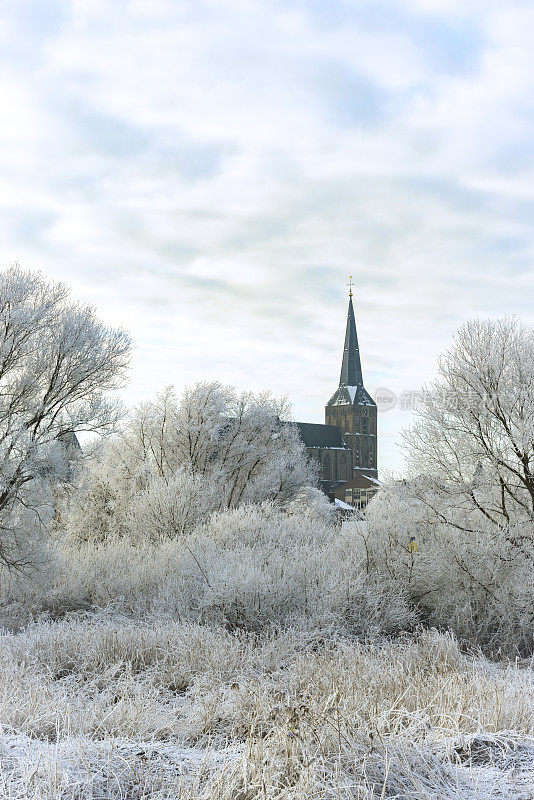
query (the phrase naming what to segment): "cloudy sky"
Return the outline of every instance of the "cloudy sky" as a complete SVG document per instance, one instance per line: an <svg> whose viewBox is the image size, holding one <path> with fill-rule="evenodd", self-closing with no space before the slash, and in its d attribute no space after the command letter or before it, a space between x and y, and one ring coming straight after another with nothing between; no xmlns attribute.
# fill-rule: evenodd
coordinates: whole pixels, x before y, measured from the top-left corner
<svg viewBox="0 0 534 800"><path fill-rule="evenodd" d="M2 0L0 11L0 252L4 267L15 261L71 283L76 297L91 302L107 322L127 326L137 343L130 384L123 396L131 404L172 383L178 387L214 377L242 388L266 388L291 397L296 419L323 422L323 406L338 384L346 311L348 274L354 275L356 311L366 386L372 394L381 386L397 392L415 389L433 376L437 354L449 345L453 331L470 316L514 314L534 322L534 2L527 0L116 0ZM401 469L397 435L411 415L398 408L380 416L380 467Z"/></svg>

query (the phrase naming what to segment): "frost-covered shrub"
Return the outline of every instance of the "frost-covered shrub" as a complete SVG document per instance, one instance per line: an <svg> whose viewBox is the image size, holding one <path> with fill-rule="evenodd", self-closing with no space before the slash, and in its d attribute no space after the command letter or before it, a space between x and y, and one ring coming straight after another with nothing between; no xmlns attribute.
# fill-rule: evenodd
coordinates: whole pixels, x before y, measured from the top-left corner
<svg viewBox="0 0 534 800"><path fill-rule="evenodd" d="M354 534L321 514L317 518L286 511L271 502L213 514L208 522L175 539L133 541L128 537L109 537L101 542L63 544L59 549L57 574L24 588L6 588L3 598L4 613L10 627L25 620L21 617L23 605L33 609L33 615L45 611L55 618L69 610L111 606L128 614L152 613L169 614L188 621L222 625L228 628L256 631L294 626L303 630L319 630L346 635L392 633L412 627L415 618L397 585L387 578L378 580L365 574Z"/></svg>
<svg viewBox="0 0 534 800"><path fill-rule="evenodd" d="M286 507L288 515L311 521L322 526L331 526L336 520L336 513L334 505L330 502L322 490L311 486L305 486L300 491Z"/></svg>
<svg viewBox="0 0 534 800"><path fill-rule="evenodd" d="M343 530L323 521L294 514L289 516L270 504L259 508L253 506L241 508L229 513L218 514L194 534L194 550L204 575L198 569L195 594L201 619L254 630L269 626L294 624L300 627L318 627L351 634L381 632L391 633L410 626L412 619L405 600L390 588L390 582L384 581L379 584L365 576L359 555L347 540Z"/></svg>
<svg viewBox="0 0 534 800"><path fill-rule="evenodd" d="M480 646L488 652L526 655L532 653L534 628L534 581L531 554L510 542L507 532L481 520L479 515L455 509L456 526L434 518L441 504L450 504L450 493L442 497L433 489L426 503L421 501L421 481L416 487L405 481L382 489L367 509L367 528L361 530L360 541L369 574L397 583L419 611L422 620L443 629L452 629L461 640L474 647ZM429 513L428 504L432 505L433 512Z"/></svg>

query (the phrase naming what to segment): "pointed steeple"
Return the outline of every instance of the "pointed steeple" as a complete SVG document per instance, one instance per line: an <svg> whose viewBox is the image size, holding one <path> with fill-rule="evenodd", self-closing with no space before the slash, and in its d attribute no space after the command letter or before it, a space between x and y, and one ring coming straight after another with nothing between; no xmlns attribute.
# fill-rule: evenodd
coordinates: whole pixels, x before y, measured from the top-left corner
<svg viewBox="0 0 534 800"><path fill-rule="evenodd" d="M369 406L374 406L375 402L364 388L359 348L352 297L352 275L349 284L349 302L345 340L339 386L327 405L363 404Z"/></svg>
<svg viewBox="0 0 534 800"><path fill-rule="evenodd" d="M363 386L363 381L361 363L355 320L352 298L352 293L350 291L347 323L342 365L339 385L340 387L353 386Z"/></svg>
<svg viewBox="0 0 534 800"><path fill-rule="evenodd" d="M364 387L352 296L352 276L349 278L349 301L345 341L339 386L325 407L325 424L339 429L352 454L352 474L355 479L364 476L373 480L377 479L377 408L375 402ZM346 483L347 493L354 488L363 488L358 484ZM341 473L336 473L340 482L344 480Z"/></svg>

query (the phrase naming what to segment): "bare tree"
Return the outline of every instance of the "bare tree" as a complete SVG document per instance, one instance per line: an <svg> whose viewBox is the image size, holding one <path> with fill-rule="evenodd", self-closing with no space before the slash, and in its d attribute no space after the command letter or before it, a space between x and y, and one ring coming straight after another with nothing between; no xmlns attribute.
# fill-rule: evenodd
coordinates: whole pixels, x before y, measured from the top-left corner
<svg viewBox="0 0 534 800"><path fill-rule="evenodd" d="M35 545L51 516L51 493L53 486L69 477L68 445L79 431L103 432L112 430L117 421L119 406L107 399L106 392L115 388L122 382L129 359L131 344L129 336L122 330L108 328L96 319L92 308L69 301L69 289L64 284L48 281L39 273L27 272L16 266L0 274L0 564L21 570L31 568L35 558Z"/></svg>
<svg viewBox="0 0 534 800"><path fill-rule="evenodd" d="M467 641L480 644L493 653L502 645L524 654L531 653L534 629L532 568L534 523L534 331L512 319L470 321L460 329L451 348L439 361L439 379L429 387L417 421L404 437L411 471L408 479L384 487L368 508L368 529L363 538L368 569L400 581L423 614L433 625L450 626Z"/></svg>
<svg viewBox="0 0 534 800"><path fill-rule="evenodd" d="M439 361L440 380L431 386L417 422L405 437L412 475L423 474L432 485L451 500L447 504L452 511L460 505L466 510L475 511L496 527L508 530L510 539L520 541L522 525L534 523L534 330L513 319L473 320L461 328L450 351ZM469 522L455 520L453 515L448 515L449 523L469 527Z"/></svg>

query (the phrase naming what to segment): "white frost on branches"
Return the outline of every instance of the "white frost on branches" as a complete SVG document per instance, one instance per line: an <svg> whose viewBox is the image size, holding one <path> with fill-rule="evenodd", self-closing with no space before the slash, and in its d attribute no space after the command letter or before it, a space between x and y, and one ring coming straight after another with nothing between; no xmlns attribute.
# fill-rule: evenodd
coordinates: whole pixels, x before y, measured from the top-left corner
<svg viewBox="0 0 534 800"><path fill-rule="evenodd" d="M419 420L406 436L406 441L412 474L423 474L440 485L444 492L451 491L468 508L476 512L498 528L509 530L511 540L518 537L520 525L534 523L534 330L513 319L472 320L459 330L453 348L440 359L439 369L440 379L428 393L428 401L422 409ZM458 503L451 497L450 508L454 508Z"/></svg>
<svg viewBox="0 0 534 800"><path fill-rule="evenodd" d="M68 453L65 444L79 431L110 431L117 422L118 406L107 399L106 392L120 385L128 363L131 341L124 331L107 328L95 318L93 309L69 301L69 289L63 284L50 282L38 273L26 272L16 266L0 274L0 564L23 570L31 567L36 557L36 547L53 514L53 491L55 486L69 477Z"/></svg>
<svg viewBox="0 0 534 800"><path fill-rule="evenodd" d="M367 510L369 529L365 542L368 568L403 583L429 623L452 628L466 641L483 646L489 653L501 650L522 654L531 653L534 630L533 600L534 486L534 331L512 319L470 321L458 331L453 347L439 361L439 379L426 394L428 398L414 426L405 436L411 477L383 489Z"/></svg>
<svg viewBox="0 0 534 800"><path fill-rule="evenodd" d="M315 476L296 428L283 420L288 412L286 400L277 401L267 394L237 393L232 389L211 381L185 390L180 400L169 387L152 402L144 403L133 414L125 430L108 444L102 458L96 460L86 479L84 490L78 498L74 498L67 523L71 535L82 540L101 540L110 535L125 535L142 540L148 538L154 541L183 535L208 518L212 512L232 509L245 504L270 501L286 506L303 487L314 483Z"/></svg>

